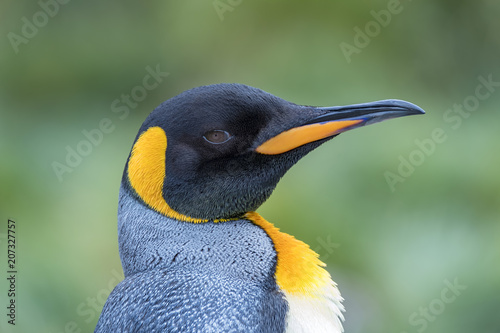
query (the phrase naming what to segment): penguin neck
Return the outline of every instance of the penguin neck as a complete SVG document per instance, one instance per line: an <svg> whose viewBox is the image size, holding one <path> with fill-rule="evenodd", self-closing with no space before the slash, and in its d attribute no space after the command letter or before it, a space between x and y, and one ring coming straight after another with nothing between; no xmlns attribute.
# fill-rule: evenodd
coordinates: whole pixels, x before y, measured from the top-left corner
<svg viewBox="0 0 500 333"><path fill-rule="evenodd" d="M221 222L211 222L197 223L182 221L167 217L157 212L143 204L132 194L130 189L122 185L120 189L118 216L118 232L119 250L123 268L126 277L137 273L157 269L180 270L202 270L208 273L213 271L214 275L227 273L242 278L249 278L257 280L266 280L272 278L276 264L276 255L272 242L266 234L264 230L246 219Z"/></svg>
<svg viewBox="0 0 500 333"><path fill-rule="evenodd" d="M199 271L209 275L216 279L224 275L264 286L267 290L279 289L287 301L289 308L287 316L287 331L305 331L312 327L314 332L330 332L333 327L341 331L342 306L339 292L317 255L308 245L279 230L256 213L252 212L246 214L243 219L233 221L196 223L181 221L166 217L143 204L131 194L130 190L122 186L120 190L118 218L118 235L120 255L125 277L142 272L157 270L172 271Z"/></svg>

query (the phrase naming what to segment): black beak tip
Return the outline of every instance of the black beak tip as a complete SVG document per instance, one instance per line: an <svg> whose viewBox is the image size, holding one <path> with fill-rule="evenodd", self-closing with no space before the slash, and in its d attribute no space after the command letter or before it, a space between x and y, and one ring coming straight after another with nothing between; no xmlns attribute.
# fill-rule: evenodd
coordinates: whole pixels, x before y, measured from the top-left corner
<svg viewBox="0 0 500 333"><path fill-rule="evenodd" d="M404 112L408 115L419 114L425 114L424 110L418 106L412 103L402 100L394 99L391 99L387 100L379 101L380 105L386 105L390 107L390 108L394 110L399 109Z"/></svg>
<svg viewBox="0 0 500 333"><path fill-rule="evenodd" d="M425 114L425 110L414 104L403 100L393 99L386 99L373 102L348 105L344 106L324 107L316 108L325 113L305 123L304 125L331 121L362 120L356 127L375 123L390 119L414 115Z"/></svg>

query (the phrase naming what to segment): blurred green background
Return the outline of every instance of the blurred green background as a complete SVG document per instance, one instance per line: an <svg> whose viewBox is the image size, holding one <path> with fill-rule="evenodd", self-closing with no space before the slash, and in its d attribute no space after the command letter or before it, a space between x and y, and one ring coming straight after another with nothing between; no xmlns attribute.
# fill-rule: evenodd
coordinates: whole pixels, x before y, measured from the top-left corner
<svg viewBox="0 0 500 333"><path fill-rule="evenodd" d="M500 332L500 156L499 152L500 134L500 2L493 0L471 1L274 1L88 1L6 1L0 4L1 40L0 89L0 160L1 332L92 332L107 295L122 277L117 241L116 218L118 188L124 164L141 121L161 102L191 87L221 82L238 82L254 86L296 103L322 106L350 104L389 98L406 99L424 108L428 114L393 120L340 135L299 162L282 180L271 198L258 210L267 220L307 243L320 254L345 298L346 333ZM7 324L6 229L8 217L17 222L18 293L16 326ZM79 148L87 153L57 177L53 162L65 164L68 150ZM99 128L102 119L110 120L112 129L90 147L84 133ZM153 90L140 90L149 68L165 72ZM128 114L113 112L112 104L124 106L123 96L133 94L137 98L129 103Z"/></svg>

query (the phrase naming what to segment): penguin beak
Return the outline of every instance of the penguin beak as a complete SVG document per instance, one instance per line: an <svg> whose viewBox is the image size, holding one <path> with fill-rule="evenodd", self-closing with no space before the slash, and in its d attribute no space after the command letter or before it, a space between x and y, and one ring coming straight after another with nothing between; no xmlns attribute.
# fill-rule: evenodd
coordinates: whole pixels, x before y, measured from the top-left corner
<svg viewBox="0 0 500 333"><path fill-rule="evenodd" d="M279 133L258 146L255 150L259 153L267 155L274 155L286 152L303 145L319 140L331 137L346 131L363 126L394 118L425 113L421 108L411 103L405 101L393 99L345 106L323 107L316 108L321 115L313 118L298 126Z"/></svg>

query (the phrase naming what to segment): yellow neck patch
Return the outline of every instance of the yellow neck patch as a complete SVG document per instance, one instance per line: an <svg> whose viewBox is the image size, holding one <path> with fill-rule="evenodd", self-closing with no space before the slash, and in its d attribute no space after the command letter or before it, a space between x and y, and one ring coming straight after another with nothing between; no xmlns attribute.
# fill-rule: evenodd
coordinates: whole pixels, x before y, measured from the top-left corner
<svg viewBox="0 0 500 333"><path fill-rule="evenodd" d="M133 147L128 164L128 178L132 187L146 204L156 211L168 217L183 221L194 222L194 223L207 222L208 220L193 218L182 214L172 209L165 200L162 193L165 176L165 154L167 147L167 138L163 129L159 127L151 127L140 135Z"/></svg>
<svg viewBox="0 0 500 333"><path fill-rule="evenodd" d="M255 212L250 212L245 215L245 218L262 228L272 240L277 254L277 263L275 275L276 282L281 289L292 295L298 295L311 297L315 298L323 296L325 288L333 284L330 275L323 267L327 266L319 260L319 255L315 252L305 243L296 239L291 235L281 232L274 225L267 221Z"/></svg>

